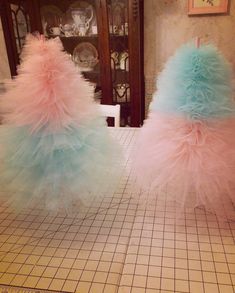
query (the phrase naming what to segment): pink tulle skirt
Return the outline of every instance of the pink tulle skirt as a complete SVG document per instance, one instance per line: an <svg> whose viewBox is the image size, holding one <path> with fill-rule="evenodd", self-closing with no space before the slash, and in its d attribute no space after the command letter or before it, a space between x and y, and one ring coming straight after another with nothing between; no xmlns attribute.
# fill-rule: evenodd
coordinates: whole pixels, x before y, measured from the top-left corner
<svg viewBox="0 0 235 293"><path fill-rule="evenodd" d="M138 148L135 152L134 157L134 170L136 177L142 188L158 189L167 188L182 208L186 205L203 206L208 210L217 214L217 216L235 220L234 206L235 200L235 191L234 187L235 179L235 118L217 120L201 121L192 122L178 116L163 114L156 112L151 114L141 130L138 143Z"/></svg>

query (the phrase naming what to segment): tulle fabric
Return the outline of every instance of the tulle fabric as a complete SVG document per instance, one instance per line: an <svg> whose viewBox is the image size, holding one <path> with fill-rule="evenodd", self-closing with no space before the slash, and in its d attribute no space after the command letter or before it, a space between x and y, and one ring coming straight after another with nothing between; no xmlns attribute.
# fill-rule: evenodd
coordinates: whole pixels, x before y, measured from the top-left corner
<svg viewBox="0 0 235 293"><path fill-rule="evenodd" d="M45 207L53 210L63 206L69 209L75 203L77 199L84 204L89 204L93 196L103 196L102 192L107 192L111 193L115 185L118 176L120 175L117 160L119 160L120 150L117 146L115 147L107 132L106 128L99 127L104 123L102 119L97 119L88 125L82 125L78 128L69 128L58 133L45 134L35 133L31 135L28 128L11 128L1 127L0 130L1 143L8 146L1 160L3 163L0 168L1 180L0 178L1 188L7 197L13 192L12 196L10 200L14 206L22 207L30 201L34 202L36 199L39 203L44 196Z"/></svg>
<svg viewBox="0 0 235 293"><path fill-rule="evenodd" d="M4 112L3 123L18 126L28 126L31 132L44 129L44 131L56 131L65 127L73 125L78 125L80 121L96 117L98 110L93 98L93 89L89 82L85 81L78 70L73 64L68 54L62 52L62 45L59 38L46 40L29 35L26 40L26 44L23 50L22 64L18 68L18 74L15 79L7 84L7 93L1 97L0 106Z"/></svg>
<svg viewBox="0 0 235 293"><path fill-rule="evenodd" d="M178 204L177 214L180 215L185 207L205 206L206 210L216 214L219 219L235 220L234 206L235 196L234 186L235 182L235 103L233 99L232 75L231 68L224 58L215 47L208 45L197 48L192 44L187 44L180 48L167 63L157 80L157 91L150 106L150 114L141 131L134 158L135 162L133 174L137 177L137 183L144 189L149 189L154 192L165 190Z"/></svg>
<svg viewBox="0 0 235 293"><path fill-rule="evenodd" d="M134 155L134 168L137 181L143 189L157 190L158 189L167 189L169 194L178 202L179 207L189 206L194 207L203 205L206 209L215 213L222 218L235 219L234 209L233 205L235 202L235 191L234 187L235 179L235 138L234 134L235 124L235 118L231 118L223 120L193 121L187 120L179 116L163 114L158 112L152 112L141 130L137 145L138 147Z"/></svg>
<svg viewBox="0 0 235 293"><path fill-rule="evenodd" d="M9 85L9 89L1 98L1 108L4 113L3 120L4 124L0 126L0 199L7 201L19 209L37 204L52 211L65 210L70 213L74 207L91 204L95 198L112 195L121 175L121 167L119 163L122 156L120 149L110 136L106 124L105 118L101 117L98 106L93 99L93 90L89 83L85 81L81 75L74 66L68 55L62 51L62 46L59 39L51 39L47 41L40 37L28 36L23 53L23 61L19 69L19 75Z"/></svg>
<svg viewBox="0 0 235 293"><path fill-rule="evenodd" d="M171 114L177 113L191 119L199 119L231 117L235 115L235 105L231 98L232 94L232 79L231 68L225 59L214 46L210 45L202 46L198 48L191 44L187 44L180 48L168 61L164 69L159 76L157 82L157 91L154 95L151 105L151 111L159 111Z"/></svg>

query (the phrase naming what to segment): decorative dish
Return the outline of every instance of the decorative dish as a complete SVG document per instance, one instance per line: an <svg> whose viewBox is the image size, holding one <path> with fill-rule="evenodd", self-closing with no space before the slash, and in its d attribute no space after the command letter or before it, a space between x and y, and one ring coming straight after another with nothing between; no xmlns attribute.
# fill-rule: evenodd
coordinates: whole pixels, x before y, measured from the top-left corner
<svg viewBox="0 0 235 293"><path fill-rule="evenodd" d="M98 62L98 53L96 48L91 43L87 42L81 42L83 43L79 43L75 48L73 52L73 60L78 67L81 68L82 71L89 71L93 69L94 67Z"/></svg>

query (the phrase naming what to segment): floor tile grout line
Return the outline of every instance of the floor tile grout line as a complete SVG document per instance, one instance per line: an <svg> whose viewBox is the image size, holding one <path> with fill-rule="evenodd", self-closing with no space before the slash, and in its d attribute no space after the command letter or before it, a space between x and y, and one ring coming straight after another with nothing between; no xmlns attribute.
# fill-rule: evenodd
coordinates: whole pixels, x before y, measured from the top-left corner
<svg viewBox="0 0 235 293"><path fill-rule="evenodd" d="M28 292L31 293L29 292L36 293L58 293L58 290L54 290L40 289L28 287L23 287L11 285L1 285L0 283L0 289L3 288L3 289L8 288L12 288L17 290L18 292L18 289L29 290ZM69 291L59 291L59 293L72 293Z"/></svg>
<svg viewBox="0 0 235 293"><path fill-rule="evenodd" d="M26 276L30 276L31 273L37 265L38 261L37 261L33 264L32 265L33 267L31 269L28 275ZM25 263L26 264L27 259L32 255L30 253L27 258L26 257L24 264L23 262L22 267ZM23 249L26 245L24 245L21 250L22 251ZM36 287L39 281L38 279L38 281L35 285ZM63 222L62 222L59 227L64 224L63 223ZM43 272L46 270L47 266L46 266ZM40 257L43 255L40 255L39 258L40 260ZM27 280L26 278L25 283ZM48 288L50 286L49 284ZM62 243L62 238L61 241ZM44 251L46 248L45 246L45 248Z"/></svg>
<svg viewBox="0 0 235 293"><path fill-rule="evenodd" d="M115 289L116 293L118 293L119 290L122 277L125 264L125 260L127 256L128 252L128 248L130 243L132 230L130 230L129 239L127 245L126 243L126 248L124 261L122 266L122 270L120 272L119 276L119 280L118 284ZM131 174L131 169L130 172L127 178L124 190L125 191L127 189L127 185L129 182L129 181ZM132 229L135 221L135 219L138 206L138 204L137 204L135 209L135 213L133 217L134 217L132 224ZM135 197L131 196L130 198L129 205L131 201L131 199L132 199ZM126 163L126 165L128 165L128 161L131 159L129 157ZM134 136L134 134L133 133L131 139L132 140ZM124 224L124 220L122 226L122 228ZM124 192L122 192L124 193L126 192ZM132 195L132 193L130 194Z"/></svg>
<svg viewBox="0 0 235 293"><path fill-rule="evenodd" d="M123 271L125 266L125 262L126 258L127 258L129 245L130 245L131 237L132 230L131 230L129 235L129 239L127 244L126 247L124 262L123 263L121 273L120 271L119 283L116 288L116 290L115 288L116 293L118 293L118 292L121 287L120 284L121 286L121 280L123 275ZM133 216L134 218L132 224L132 229L133 227L135 222L136 214L138 208L138 204L137 203L135 210L135 214ZM127 184L128 184L131 174L131 169L130 172L126 182L125 189L127 188ZM134 136L134 134L133 133L131 139L132 140ZM128 157L127 163L128 165L128 161L131 159L129 158ZM129 202L130 205L131 199L133 198L131 195L131 198ZM123 228L124 220L123 222L122 226Z"/></svg>
<svg viewBox="0 0 235 293"><path fill-rule="evenodd" d="M60 267L58 267L55 273L55 274L53 277L50 283L49 285L48 283L48 287L49 289L54 279L54 277L55 276L56 276L57 273ZM76 221L76 218L74 218L74 222L73 221L70 225L70 227L73 226L75 221ZM62 239L59 240L61 240L60 244L62 242L65 237L66 233ZM45 272L46 268L50 267L51 266L46 265L46 267L44 270ZM53 258L54 254L55 256L56 251L56 249L52 257L50 258ZM41 279L39 279L36 285L37 286L40 280ZM63 255L62 259L64 260L65 258ZM37 264L37 263L33 266L35 267ZM72 244L72 243L71 241L70 248ZM74 263L76 259L74 259L74 262L72 263ZM62 222L61 224L63 224ZM71 271L71 268L70 269ZM63 285L64 287L64 284Z"/></svg>
<svg viewBox="0 0 235 293"><path fill-rule="evenodd" d="M119 283L117 287L117 293L118 293L121 288L122 288L121 284L121 280L123 275L123 271L125 267L126 260L128 255L128 250L130 245L131 239L132 238L131 235L133 231L133 228L130 232L129 239L128 243L127 243L125 256L124 261L122 268L122 271L120 273L120 278ZM135 210L135 213L133 217L134 217L132 224L132 229L135 223L136 215L138 209L139 203L137 202ZM128 179L130 178L131 174L131 169L130 172ZM139 193L139 197L140 197L141 191L140 189ZM128 180L127 179L126 184L130 181ZM134 133L132 136L132 140L134 135ZM133 198L135 198L131 196L131 200Z"/></svg>
<svg viewBox="0 0 235 293"><path fill-rule="evenodd" d="M219 234L222 240L222 242L223 252L225 257L226 263L228 267L229 277L234 290L235 292L235 286L234 286L231 274L230 268L228 264L229 264L227 257L227 254L224 247L223 238L221 234L221 231L219 227L218 231L219 229ZM229 228L231 229L231 223L228 223ZM217 278L217 273L216 276ZM222 291L221 293L223 293ZM233 233L232 234L233 236ZM233 238L234 240L234 237ZM220 291L220 288L219 289Z"/></svg>
<svg viewBox="0 0 235 293"><path fill-rule="evenodd" d="M163 262L164 254L163 256L164 241L164 237L161 249L162 247L161 264L160 269L161 267L160 276L160 281L159 288L161 292L162 289L162 277L163 273L162 275L163 267ZM164 200L164 215L163 220L164 218L163 225L163 232L165 231L166 221L166 203ZM167 190L165 191L166 193L167 196Z"/></svg>
<svg viewBox="0 0 235 293"><path fill-rule="evenodd" d="M92 251L91 249L88 257L86 260L86 264L87 264L89 256L91 255ZM94 275L91 282L89 283L92 285L93 282L95 277L95 273ZM122 194L122 198L125 193L125 188L124 187ZM102 253L104 253L105 245L102 250ZM111 208L107 208L109 209L106 209L106 214L107 216L107 211ZM105 220L105 216L104 219L103 218L102 222L103 224ZM102 230L102 224L99 229L99 232L101 228ZM90 286L89 291L91 290L91 286ZM98 235L97 233L96 240L98 236ZM93 248L95 244L94 242L93 246ZM83 272L85 271L83 268ZM104 242L107 243L107 242L108 241ZM97 272L97 270L94 271ZM95 219L94 220L95 222ZM114 223L114 220L113 221Z"/></svg>
<svg viewBox="0 0 235 293"><path fill-rule="evenodd" d="M125 191L126 185L123 191L122 196L123 198L123 194L125 193ZM94 281L95 275L94 273L94 275L91 283ZM102 222L104 223L105 219L105 217ZM102 251L103 253L104 251L105 246ZM89 292L90 292L91 288L90 286ZM96 239L98 237L98 233L97 235ZM107 216L107 213L106 214ZM114 221L113 220L113 222L114 222ZM102 228L102 225L101 226ZM119 236L120 236L120 235L119 234ZM107 243L107 242L106 241L106 243ZM91 255L91 252L90 253ZM114 257L114 256L113 255L113 257ZM113 261L113 258L112 259ZM97 271L96 270L96 272L97 272Z"/></svg>
<svg viewBox="0 0 235 293"><path fill-rule="evenodd" d="M73 224L78 224L83 221L91 218L108 209L119 205L125 202L127 202L131 200L131 198L127 198L129 199L124 199L124 200L116 204L114 204L110 207L106 208L102 208L104 209L98 211L98 212L80 219ZM39 240L41 240L46 237L55 234L57 232L67 232L62 230L64 227L60 230L59 228L55 231L48 233L50 234L44 235L36 239L32 240L32 242L28 242L27 245L30 244L31 244ZM13 251L13 250L9 250L2 253L0 253L0 256L5 255L8 253ZM72 226L71 224L68 224L66 228L68 228ZM22 248L23 247L27 244L22 244ZM14 249L15 250L16 250L20 247L18 247Z"/></svg>
<svg viewBox="0 0 235 293"><path fill-rule="evenodd" d="M222 293L219 286L218 278L216 269L214 256L213 251L213 249L211 241L211 236L209 232L210 232L210 231L207 218L206 219L206 226L208 230L209 243L212 253L212 257L214 270L215 272L216 282L219 292ZM232 280L230 275L230 280L232 285ZM217 222L218 224L218 220L216 216ZM221 239L222 241L222 238Z"/></svg>
<svg viewBox="0 0 235 293"><path fill-rule="evenodd" d="M127 256L128 258L128 252L130 245L131 240L132 238L131 233L132 235L133 230L130 231L129 240L126 248L126 252L123 264L121 273L120 278L119 284L117 290L118 288L117 292L122 288L121 284L121 280L123 276L123 272L125 267ZM132 225L132 229L135 223L136 214L138 209L138 205L139 206L137 203L135 211L134 218Z"/></svg>

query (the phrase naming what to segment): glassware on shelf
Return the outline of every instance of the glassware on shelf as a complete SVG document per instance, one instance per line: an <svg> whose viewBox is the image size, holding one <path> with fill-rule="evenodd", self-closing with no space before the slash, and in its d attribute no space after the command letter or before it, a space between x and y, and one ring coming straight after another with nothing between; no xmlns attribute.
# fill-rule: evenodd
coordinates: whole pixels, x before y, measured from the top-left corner
<svg viewBox="0 0 235 293"><path fill-rule="evenodd" d="M98 34L97 27L97 23L95 11L92 5L85 1L77 1L68 7L67 11L63 13L57 6L53 5L45 5L41 7L41 11L43 31L45 35L50 35L54 36L57 35L61 35L66 37L79 36L83 36L96 35Z"/></svg>
<svg viewBox="0 0 235 293"><path fill-rule="evenodd" d="M83 36L87 35L87 33L90 27L90 24L94 16L94 13L93 8L90 4L88 7L84 8L75 8L71 9L71 15L74 23L73 26L75 35Z"/></svg>
<svg viewBox="0 0 235 293"><path fill-rule="evenodd" d="M110 29L109 29L111 34L117 35L121 36L128 35L128 21L127 8L127 4L125 0L113 0L110 2L109 11L109 21Z"/></svg>
<svg viewBox="0 0 235 293"><path fill-rule="evenodd" d="M54 35L55 36L59 36L61 32L61 30L59 26L57 27L51 27L49 30L50 34Z"/></svg>
<svg viewBox="0 0 235 293"><path fill-rule="evenodd" d="M99 39L97 24L96 5L91 1L82 0L68 1L67 5L64 1L57 1L56 5L46 4L46 0L42 0L43 3L40 8L41 20L44 34L48 37L52 37L59 36L63 44L65 50L70 55L71 59L80 70L83 76L88 80L100 86L100 68L98 55ZM100 94L96 93L97 98Z"/></svg>
<svg viewBox="0 0 235 293"><path fill-rule="evenodd" d="M92 25L91 28L91 35L97 35L98 34L98 30L97 25Z"/></svg>
<svg viewBox="0 0 235 293"><path fill-rule="evenodd" d="M42 6L40 11L41 11L42 26L44 35L49 35L56 36L60 35L61 31L60 30L60 25L62 22L62 18L63 14L62 12L57 6L53 5L46 5Z"/></svg>
<svg viewBox="0 0 235 293"><path fill-rule="evenodd" d="M65 37L69 37L73 36L73 28L71 24L67 23L65 24L64 25L60 24L60 29L62 33L63 33Z"/></svg>
<svg viewBox="0 0 235 293"><path fill-rule="evenodd" d="M119 26L110 24L110 28L109 29L110 33L114 35L121 36L128 35L128 23L124 23Z"/></svg>

